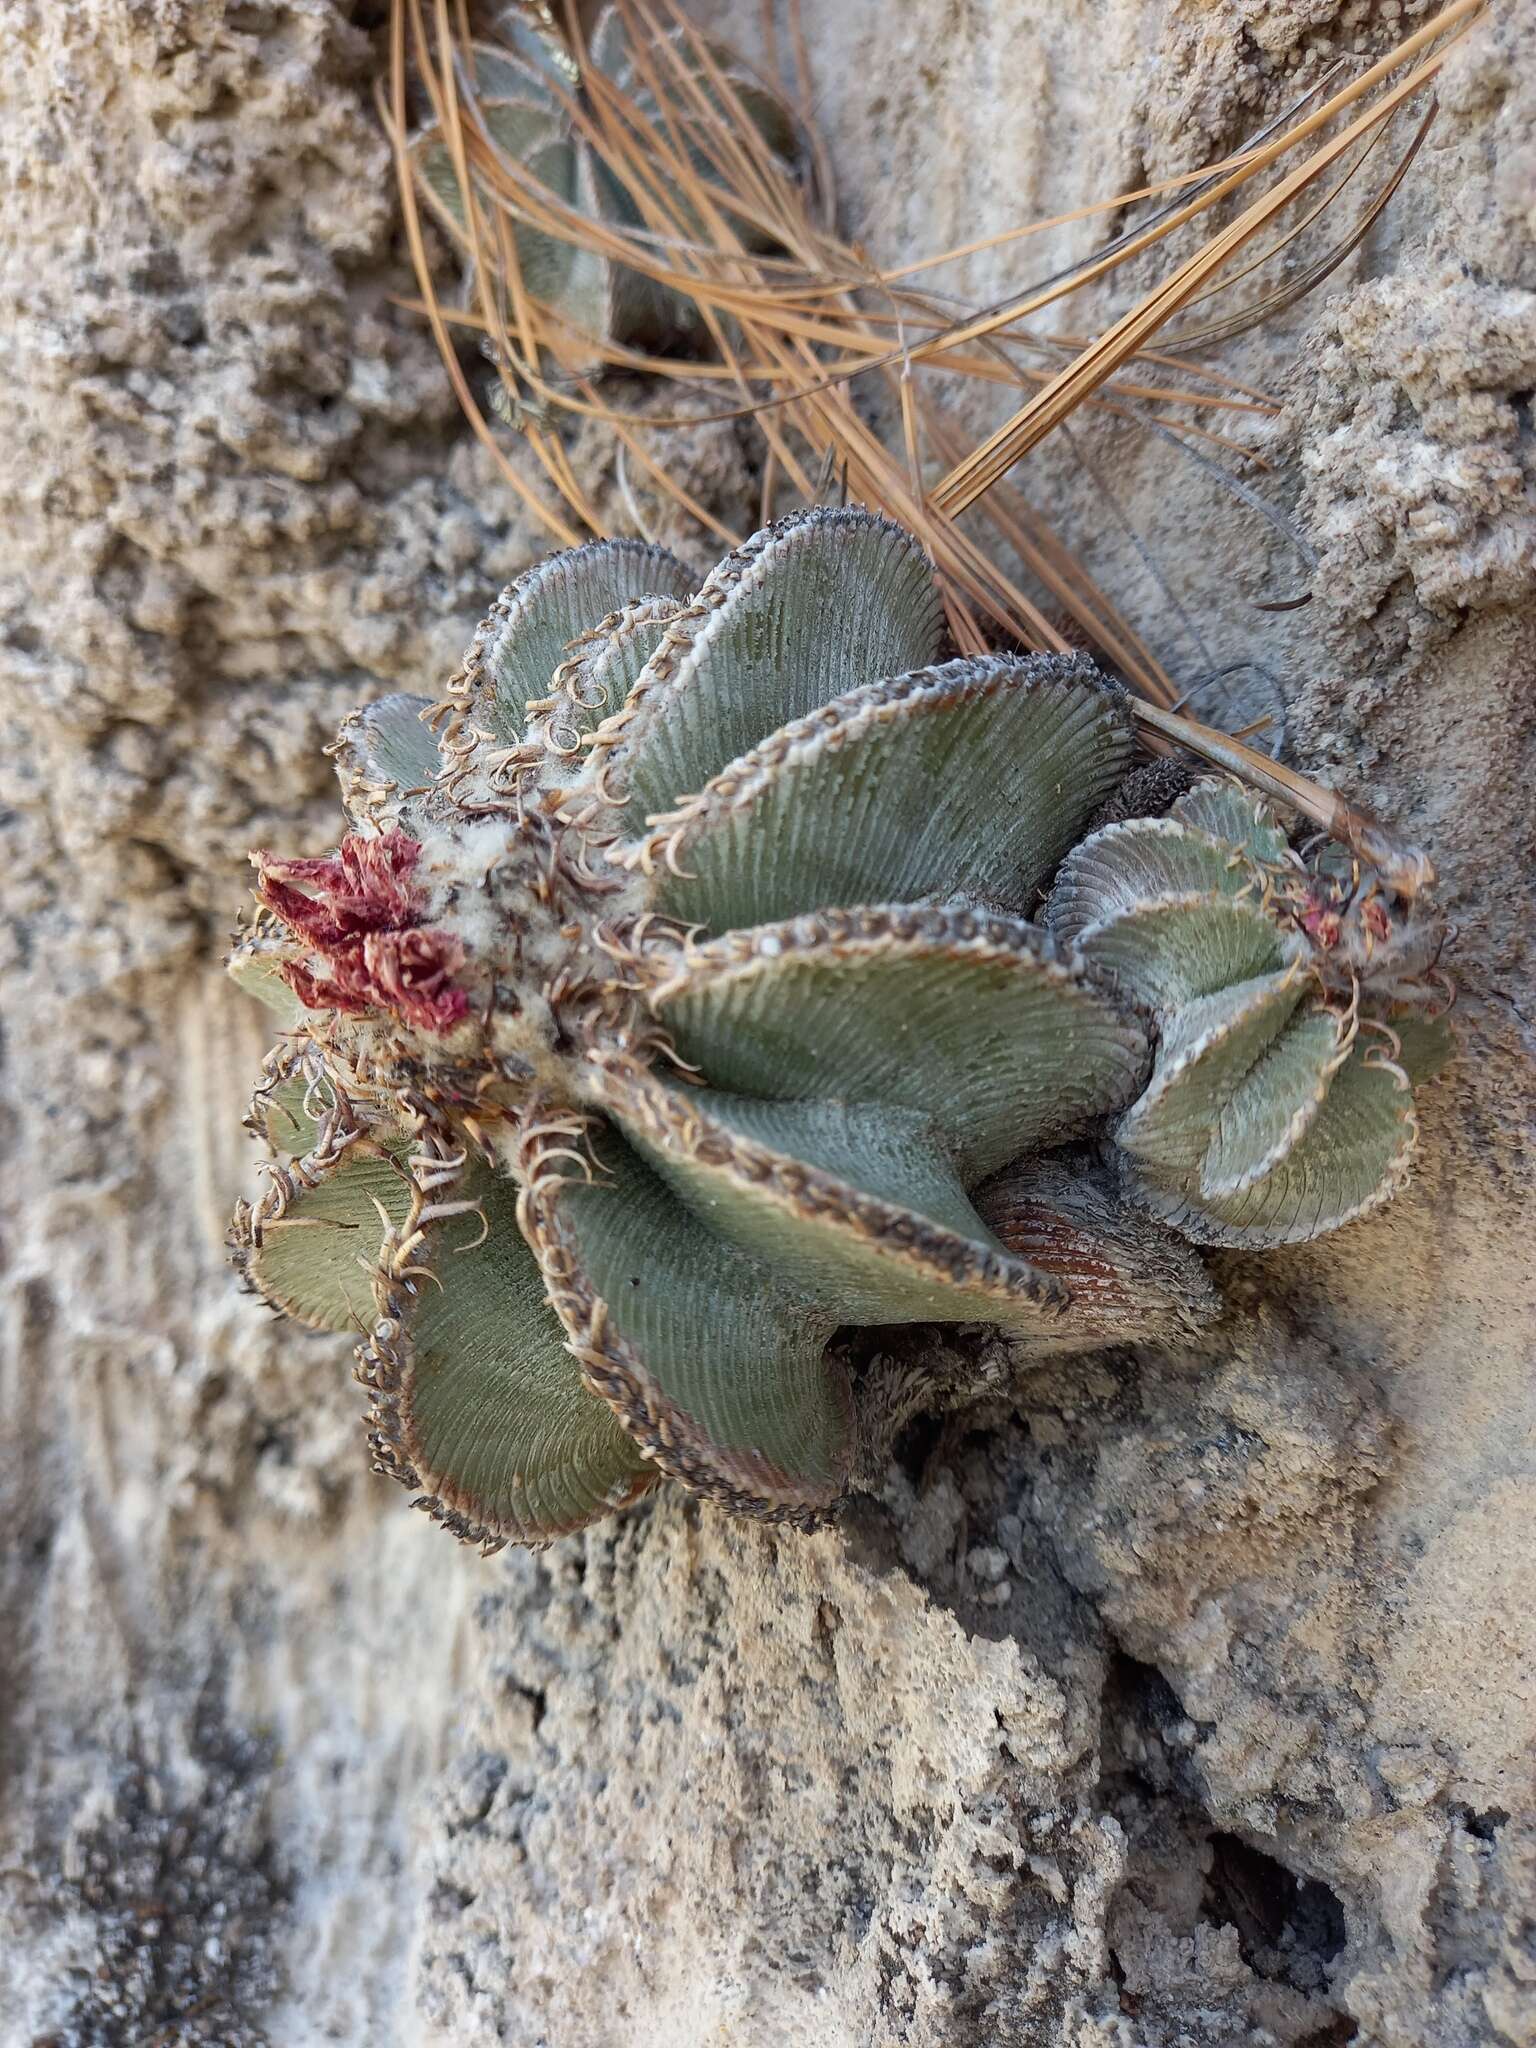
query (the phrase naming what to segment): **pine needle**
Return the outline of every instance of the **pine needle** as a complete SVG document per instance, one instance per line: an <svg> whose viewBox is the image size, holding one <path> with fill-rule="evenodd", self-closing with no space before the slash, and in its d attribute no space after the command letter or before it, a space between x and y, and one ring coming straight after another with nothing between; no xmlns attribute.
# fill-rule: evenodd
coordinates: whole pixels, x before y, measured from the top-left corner
<svg viewBox="0 0 1536 2048"><path fill-rule="evenodd" d="M1432 106L1388 177L1323 252L1306 253L1404 106L1422 93L1486 0L1457 0L1350 80L1340 64L1220 163L883 268L830 230L833 167L813 121L810 61L798 0L762 12L771 78L786 47L795 84L789 108L805 141L801 176L771 149L737 84L750 73L695 26L677 0L617 0L632 62L628 89L593 67L575 0L559 16L572 68L538 82L579 144L631 200L633 215L614 220L556 190L496 142L480 98L467 0L392 0L389 89L379 100L394 152L418 298L470 425L519 499L560 546L602 531L602 514L573 468L557 423L565 417L606 427L619 459L645 477L678 518L719 544L738 537L674 476L655 439L713 422L750 421L761 442L758 517L818 495L818 477L910 526L933 554L952 636L962 651L1006 642L1048 649L1083 641L1104 654L1158 713L1148 732L1189 741L1174 682L1153 650L1006 476L1016 462L1085 406L1172 438L1195 456L1203 446L1264 467L1223 425L1275 412L1274 400L1191 355L1269 318L1314 288L1350 255L1401 184L1434 115ZM524 272L519 239L532 234L679 297L691 310L703 345L687 360L573 323L568 311L539 297ZM926 273L1079 221L1150 202L1156 207L1096 252L981 309L962 307L915 282ZM1222 209L1251 186L1259 193L1101 334L1034 330L1036 316ZM472 393L458 350L478 337L491 355L541 485L522 474ZM1247 306L1180 332L1173 321L1296 250L1294 274ZM1022 394L1012 418L967 451L955 399L971 390L1012 386ZM607 369L635 373L679 392L676 407L623 408L602 380ZM446 303L422 221L422 200L466 269L468 292ZM426 143L445 152L459 200L457 210L417 174ZM1236 476L1213 464L1220 487L1274 516ZM879 391L895 426L887 440L866 402Z"/></svg>

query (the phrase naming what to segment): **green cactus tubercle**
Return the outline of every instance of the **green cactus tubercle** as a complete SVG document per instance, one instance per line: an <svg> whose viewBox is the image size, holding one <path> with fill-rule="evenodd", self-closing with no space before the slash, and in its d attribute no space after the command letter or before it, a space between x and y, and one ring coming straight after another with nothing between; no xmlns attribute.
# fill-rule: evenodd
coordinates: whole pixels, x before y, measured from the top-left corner
<svg viewBox="0 0 1536 2048"><path fill-rule="evenodd" d="M1307 905L1333 900L1260 806L1227 783L1199 783L1172 815L1081 835L1131 762L1128 700L1081 655L942 659L942 618L930 564L910 535L862 511L816 509L759 533L701 585L662 549L616 540L553 556L503 593L441 703L391 696L352 716L334 747L350 826L333 855L293 861L255 855L261 909L230 964L285 1020L249 1116L270 1151L266 1192L235 1216L236 1261L268 1301L311 1326L357 1332L374 1457L458 1535L485 1545L549 1539L636 1497L661 1473L734 1510L805 1522L837 1499L854 1448L851 1391L832 1333L845 1324L995 1323L1034 1355L1199 1327L1216 1300L1188 1238L1267 1244L1331 1227L1396 1187L1414 1126L1407 1082L1434 1034L1418 1023L1368 1033L1331 975ZM1391 982L1379 1007L1393 1017L1414 991Z"/></svg>

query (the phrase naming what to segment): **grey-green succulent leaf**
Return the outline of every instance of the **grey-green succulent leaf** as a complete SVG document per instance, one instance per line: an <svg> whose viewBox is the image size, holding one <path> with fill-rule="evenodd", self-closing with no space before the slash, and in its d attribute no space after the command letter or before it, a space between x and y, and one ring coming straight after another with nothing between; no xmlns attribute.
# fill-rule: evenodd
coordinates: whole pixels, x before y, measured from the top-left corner
<svg viewBox="0 0 1536 2048"><path fill-rule="evenodd" d="M1418 1132L1412 1094L1402 1076L1358 1042L1332 1078L1324 1101L1299 1141L1259 1180L1239 1193L1204 1197L1190 1177L1143 1169L1123 1154L1129 1191L1196 1243L1263 1249L1306 1241L1366 1215L1392 1197L1406 1175Z"/></svg>
<svg viewBox="0 0 1536 2048"><path fill-rule="evenodd" d="M819 914L730 934L688 950L648 998L681 1055L725 1091L780 1099L821 1098L915 1110L936 1120L962 1178L973 1179L1018 1156L1078 1136L1094 1118L1124 1104L1146 1070L1145 1036L1034 925L961 907L916 908L897 905Z"/></svg>
<svg viewBox="0 0 1536 2048"><path fill-rule="evenodd" d="M661 597L686 598L693 581L687 569L665 549L634 540L601 540L548 557L509 586L480 627L466 663L462 685L471 717L505 747L516 746L523 736L530 703L545 699L574 642L593 632L607 617L640 600Z"/></svg>
<svg viewBox="0 0 1536 2048"><path fill-rule="evenodd" d="M270 921L264 918L236 944L226 964L226 970L236 985L275 1015L284 1030L299 1024L304 1010L282 970L284 965L299 957L302 950L286 937L277 935Z"/></svg>
<svg viewBox="0 0 1536 2048"><path fill-rule="evenodd" d="M436 737L420 716L432 706L428 697L396 692L379 699L347 717L332 747L346 810L355 823L382 822L422 832L428 814L428 795L443 769Z"/></svg>
<svg viewBox="0 0 1536 2048"><path fill-rule="evenodd" d="M784 1277L790 1287L819 1301L842 1322L987 1321L1026 1331L1054 1328L1066 1291L1003 1250L976 1214L930 1118L912 1110L825 1101L779 1102L668 1086L651 1074L599 1075L593 1091L634 1147L711 1231Z"/></svg>
<svg viewBox="0 0 1536 2048"><path fill-rule="evenodd" d="M1157 1013L1168 1013L1195 999L1217 993L1231 984L1279 971L1291 954L1275 922L1254 903L1193 892L1118 912L1082 932L1078 941L1084 957L1127 999Z"/></svg>
<svg viewBox="0 0 1536 2048"><path fill-rule="evenodd" d="M499 45L476 40L471 46L475 76L481 90L495 91L497 80L495 65L515 66L524 77L530 72L546 80L549 86L568 92L579 82L579 69L562 39L530 18L533 11L526 6L526 0L505 0L487 25L501 40Z"/></svg>
<svg viewBox="0 0 1536 2048"><path fill-rule="evenodd" d="M272 1305L312 1329L357 1333L371 1328L375 1320L373 1274L387 1225L398 1228L410 1207L411 1179L395 1154L369 1137L359 1137L326 1162L300 1161L274 1183L284 1193L274 1208L268 1200L236 1219L235 1264L252 1287Z"/></svg>
<svg viewBox="0 0 1536 2048"><path fill-rule="evenodd" d="M583 358L584 365L598 370L600 345L619 330L614 267L604 254L582 243L544 234L520 222L517 229L519 260L527 290L547 304L568 330L564 350L566 361ZM596 218L602 211L599 170L591 150L583 142L572 151L568 205L584 218ZM538 268L523 260L523 236L536 235L551 248L549 258ZM529 160L528 169L553 186L556 165L547 174L538 155Z"/></svg>
<svg viewBox="0 0 1536 2048"><path fill-rule="evenodd" d="M717 566L641 674L618 722L617 750L610 749L610 778L627 786L629 829L640 831L648 815L668 810L770 734L862 684L923 667L934 659L942 641L943 619L931 563L909 533L859 508L811 507L767 528Z"/></svg>
<svg viewBox="0 0 1536 2048"><path fill-rule="evenodd" d="M1151 1078L1144 1092L1116 1125L1115 1138L1124 1151L1153 1166L1186 1172L1198 1166L1210 1145L1212 1132L1236 1088L1287 1023L1304 993L1302 977L1293 969L1233 983L1180 1006L1164 1025Z"/></svg>
<svg viewBox="0 0 1536 2048"><path fill-rule="evenodd" d="M858 688L776 733L731 765L639 845L634 858L654 876L654 905L672 917L716 931L774 921L821 909L964 895L1005 910L1024 911L1129 758L1131 725L1122 698L1085 660L1037 655L967 659Z"/></svg>
<svg viewBox="0 0 1536 2048"><path fill-rule="evenodd" d="M1061 865L1045 913L1051 929L1064 940L1076 940L1089 927L1142 905L1201 892L1224 897L1257 896L1258 880L1254 867L1229 844L1223 844L1176 818L1141 818L1104 827L1073 848Z"/></svg>
<svg viewBox="0 0 1536 2048"><path fill-rule="evenodd" d="M1268 867L1286 867L1291 859L1288 841L1272 808L1264 800L1227 777L1204 777L1174 803L1168 816L1248 855L1252 859Z"/></svg>
<svg viewBox="0 0 1536 2048"><path fill-rule="evenodd" d="M733 203L728 181L722 181L719 166L723 150L741 150L743 125L749 126L774 159L781 175L792 180L801 175L809 152L808 143L789 108L754 76L727 46L681 26L646 36L638 52L621 8L606 6L588 39L590 67L605 76L630 101L629 119L665 134L672 148L686 155L695 178L714 187L714 203L732 217L746 247L760 249L775 246ZM669 180L667 198L683 235L703 239L708 225L683 186Z"/></svg>
<svg viewBox="0 0 1536 2048"><path fill-rule="evenodd" d="M572 166L552 181L559 195L569 201L575 195L574 146L564 133L560 109L550 98L541 102L535 97L513 93L508 96L480 97L474 110L487 139L499 150L512 158L522 158L531 151L558 144Z"/></svg>
<svg viewBox="0 0 1536 2048"><path fill-rule="evenodd" d="M302 1061L285 1072L278 1072L256 1089L246 1121L247 1128L263 1137L274 1154L299 1161L318 1147L321 1116L335 1107L334 1093L324 1074L313 1074Z"/></svg>
<svg viewBox="0 0 1536 2048"><path fill-rule="evenodd" d="M1199 1189L1203 1196L1216 1199L1240 1195L1258 1182L1294 1149L1311 1125L1326 1098L1331 1077L1341 1055L1340 1020L1321 1004L1312 1003L1293 1019L1227 1092L1200 1162Z"/></svg>
<svg viewBox="0 0 1536 2048"><path fill-rule="evenodd" d="M588 1382L656 1466L698 1493L744 1512L792 1519L830 1506L844 1486L852 1450L852 1405L844 1368L825 1352L838 1316L785 1285L781 1277L717 1236L611 1132L596 1141L597 1176L535 1182L532 1198L535 1238L552 1277L551 1292Z"/></svg>
<svg viewBox="0 0 1536 2048"><path fill-rule="evenodd" d="M590 186L590 173L559 112L523 97L480 100L473 114L489 144L557 200L572 208L580 205ZM599 334L606 332L606 265L600 256L514 216L511 225L521 279L530 296L568 311L572 318L597 314ZM451 151L435 126L413 142L410 155L422 190L447 233L466 257L473 257L465 195ZM477 180L476 193L482 219L493 220L504 210L501 197Z"/></svg>
<svg viewBox="0 0 1536 2048"><path fill-rule="evenodd" d="M558 91L570 92L579 81L579 70L560 39L541 31L520 14L515 4L503 10L494 30L503 42L497 43L480 38L472 39L467 48L465 68L477 101L522 97L536 100L552 112L559 106Z"/></svg>
<svg viewBox="0 0 1536 2048"><path fill-rule="evenodd" d="M530 721L530 736L536 734L559 764L563 780L581 760L584 741L606 718L623 704L637 677L682 610L674 598L640 598L620 608L606 634L580 644L558 672L560 679L551 694L551 709Z"/></svg>
<svg viewBox="0 0 1536 2048"><path fill-rule="evenodd" d="M400 1276L381 1270L377 1278L381 1316L371 1342L361 1354L362 1376L372 1392L371 1439L381 1466L410 1488L424 1490L430 1511L467 1539L490 1545L541 1543L586 1526L640 1496L657 1475L605 1405L590 1394L546 1295L543 1274L518 1229L516 1188L477 1165L453 1185L453 1200L476 1202L479 1210L434 1222Z"/></svg>
<svg viewBox="0 0 1536 2048"><path fill-rule="evenodd" d="M787 106L766 89L729 46L679 26L647 39L638 56L622 9L609 1L587 39L592 65L632 99L649 119L657 119L661 109L655 95L655 81L670 82L681 69L693 83L697 96L676 89L667 92L667 113L680 125L697 126L706 118L697 112L700 99L709 107L709 119L725 124L736 119L731 99L741 102L769 149L788 162L800 154L805 141Z"/></svg>

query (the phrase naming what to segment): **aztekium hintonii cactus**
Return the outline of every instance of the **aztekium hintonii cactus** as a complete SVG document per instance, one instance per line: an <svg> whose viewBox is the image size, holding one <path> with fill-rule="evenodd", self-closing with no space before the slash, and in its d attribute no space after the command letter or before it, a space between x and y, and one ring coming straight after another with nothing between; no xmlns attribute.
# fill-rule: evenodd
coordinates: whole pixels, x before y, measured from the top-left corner
<svg viewBox="0 0 1536 2048"><path fill-rule="evenodd" d="M1176 800L1165 817L1132 819L1093 833L1063 863L1046 908L1046 921L1153 1029L1157 1051L1149 1085L1112 1126L1122 1188L1130 1197L1198 1243L1263 1249L1310 1239L1364 1215L1390 1199L1407 1175L1418 1134L1413 1088L1443 1065L1452 1047L1443 1012L1450 990L1437 964L1445 927L1433 914L1395 903L1379 881L1332 846L1309 863L1294 852L1271 807L1232 781L1205 779Z"/></svg>
<svg viewBox="0 0 1536 2048"><path fill-rule="evenodd" d="M809 176L809 145L793 114L729 49L674 26L637 53L621 8L603 8L585 41L585 66L579 68L559 30L511 6L494 25L499 40L480 38L467 44L465 80L473 85L473 106L466 100L460 124L473 132L466 168L486 149L533 181L538 206L555 205L611 230L642 235L665 258L671 243L710 240L708 227L675 171L662 164L658 190L633 191L615 173L582 125L594 115L589 78L597 73L616 89L641 122L651 124L722 208L750 250L774 246L723 187L717 167L721 138L747 117L768 157L784 177L797 183ZM596 342L667 351L702 338L701 316L690 298L606 253L540 225L486 181L483 169L474 175L478 203L486 220L507 220L523 289L554 313L566 331L560 354L578 358ZM459 167L435 110L408 148L418 185L447 234L468 254L467 211ZM664 108L657 96L658 81L667 89Z"/></svg>
<svg viewBox="0 0 1536 2048"><path fill-rule="evenodd" d="M635 1497L663 1472L727 1508L804 1522L837 1499L854 1449L853 1401L832 1333L847 1324L994 1323L1036 1355L1198 1327L1216 1304L1195 1252L1118 1197L1090 1148L1133 1116L1153 1070L1159 1011L1145 984L1029 915L1132 758L1129 700L1082 656L940 660L943 627L930 564L909 535L859 510L810 510L757 535L702 584L658 548L608 541L552 558L510 587L484 623L443 704L389 697L349 719L335 748L350 825L335 855L305 861L256 856L262 911L231 962L237 977L289 1011L250 1114L272 1151L265 1194L236 1215L236 1259L267 1300L314 1327L357 1330L374 1457L457 1534L485 1545L549 1539ZM1269 864L1213 837L1206 894L1279 932L1282 841ZM1064 918L1069 867L1050 901Z"/></svg>

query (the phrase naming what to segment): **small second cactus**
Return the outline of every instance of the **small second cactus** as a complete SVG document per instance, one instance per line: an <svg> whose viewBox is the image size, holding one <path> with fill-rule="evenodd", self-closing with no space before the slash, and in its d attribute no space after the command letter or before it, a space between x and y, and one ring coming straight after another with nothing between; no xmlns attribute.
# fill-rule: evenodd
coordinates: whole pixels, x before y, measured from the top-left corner
<svg viewBox="0 0 1536 2048"><path fill-rule="evenodd" d="M1199 1243L1266 1248L1311 1238L1364 1215L1390 1198L1406 1176L1418 1135L1412 1084L1428 1078L1450 1055L1449 1026L1431 1014L1443 927L1433 917L1406 915L1366 873L1334 851L1309 863L1297 856L1269 806L1231 781L1206 779L1177 800L1165 818L1130 820L1095 833L1067 856L1047 906L1047 923L1155 1028L1157 1053L1148 1087L1112 1127L1123 1183L1133 1198Z"/></svg>

